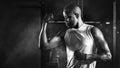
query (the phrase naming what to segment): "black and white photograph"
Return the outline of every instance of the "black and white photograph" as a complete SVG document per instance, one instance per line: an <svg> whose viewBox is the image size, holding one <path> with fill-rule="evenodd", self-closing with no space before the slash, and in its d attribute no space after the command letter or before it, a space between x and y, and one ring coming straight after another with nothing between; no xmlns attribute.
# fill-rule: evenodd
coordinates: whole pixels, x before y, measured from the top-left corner
<svg viewBox="0 0 120 68"><path fill-rule="evenodd" d="M1 8L0 15L0 68L119 68L120 66L120 53L119 55L120 48L119 44L120 44L120 11L120 1L116 0L23 0L25 1L20 0L12 1L7 0L5 1L1 1L0 4L0 10Z"/></svg>

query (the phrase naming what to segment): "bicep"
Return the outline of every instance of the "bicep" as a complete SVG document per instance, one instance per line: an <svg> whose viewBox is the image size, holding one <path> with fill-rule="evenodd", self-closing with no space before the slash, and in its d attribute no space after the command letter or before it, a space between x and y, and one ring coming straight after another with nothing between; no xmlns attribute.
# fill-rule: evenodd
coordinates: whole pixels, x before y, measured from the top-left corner
<svg viewBox="0 0 120 68"><path fill-rule="evenodd" d="M109 53L110 51L108 45L108 44L105 39L103 35L103 34L100 29L96 28L94 28L94 36L95 40L97 43L98 50L99 48L101 51L101 53Z"/></svg>

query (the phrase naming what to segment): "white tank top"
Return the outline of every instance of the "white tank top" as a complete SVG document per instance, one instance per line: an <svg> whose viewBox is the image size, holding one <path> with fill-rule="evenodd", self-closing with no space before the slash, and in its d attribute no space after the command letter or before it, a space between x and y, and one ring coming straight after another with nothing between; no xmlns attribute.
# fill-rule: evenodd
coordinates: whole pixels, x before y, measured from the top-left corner
<svg viewBox="0 0 120 68"><path fill-rule="evenodd" d="M82 52L80 53L89 54L95 54L97 52L97 48L95 46L94 39L91 33L91 28L93 28L93 26L87 24L83 24L85 25L81 25L83 26L78 29L73 29L75 28L69 29L67 30L64 38L66 43L67 50L69 50L69 54L67 51L67 57L68 55L67 59L68 57L67 64L70 64L67 68L74 68L74 66L72 67L69 67L75 64L73 62L75 61L72 61L72 64L69 63L71 63L70 59L71 61L73 56L74 58L74 52L75 50L79 50ZM93 63L85 64L83 63L82 65L82 62L79 68L95 68L96 64L96 61L91 62ZM70 55L70 51L72 51L71 53ZM70 56L71 54L71 58Z"/></svg>
<svg viewBox="0 0 120 68"><path fill-rule="evenodd" d="M65 36L65 41L67 45L68 48L74 51L79 49L82 53L89 54L93 54L95 49L94 43L94 39L91 33L91 29L93 26L85 24L83 26L78 29L73 29L75 28L69 29L67 30Z"/></svg>

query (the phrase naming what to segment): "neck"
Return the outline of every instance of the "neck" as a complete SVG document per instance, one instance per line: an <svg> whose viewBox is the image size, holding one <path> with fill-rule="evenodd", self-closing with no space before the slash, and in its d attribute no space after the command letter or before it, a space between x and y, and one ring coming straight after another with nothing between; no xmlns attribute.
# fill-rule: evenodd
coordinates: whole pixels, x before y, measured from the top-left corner
<svg viewBox="0 0 120 68"><path fill-rule="evenodd" d="M78 28L79 28L84 24L81 18L80 18L78 22Z"/></svg>

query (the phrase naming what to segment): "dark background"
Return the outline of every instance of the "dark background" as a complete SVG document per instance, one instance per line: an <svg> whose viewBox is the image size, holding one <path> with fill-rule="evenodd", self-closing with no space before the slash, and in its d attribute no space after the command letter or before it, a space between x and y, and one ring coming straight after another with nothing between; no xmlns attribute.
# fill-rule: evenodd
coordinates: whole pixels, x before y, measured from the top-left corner
<svg viewBox="0 0 120 68"><path fill-rule="evenodd" d="M62 11L64 6L69 3L72 2L77 2L77 0L44 0L40 1L41 0L37 1L12 1L0 2L0 68L40 68L40 51L37 45L38 45L38 39L39 33L41 26L41 22L45 14L48 14L53 13L55 17L55 20L63 20ZM85 21L89 21L100 22L100 24L94 24L98 27L103 31L105 37L108 42L108 43L113 56L113 46L114 48L113 41L113 1L111 0L84 0L83 7L83 18ZM109 62L100 62L97 64L97 68L119 68L118 66L119 62L119 48L119 43L120 37L119 32L120 12L119 14L120 9L119 4L120 3L118 0L117 2L117 38L117 51L115 55L115 59L111 59L113 60ZM106 22L110 22L109 26L108 24L107 26ZM81 1L79 1L80 3L81 5Z"/></svg>
<svg viewBox="0 0 120 68"><path fill-rule="evenodd" d="M5 2L0 2L0 68L40 68L40 52L38 48L38 38L40 29L41 17L40 12L41 14L40 7L40 2L34 1L18 1L20 2L14 1L7 1Z"/></svg>

